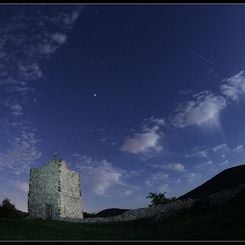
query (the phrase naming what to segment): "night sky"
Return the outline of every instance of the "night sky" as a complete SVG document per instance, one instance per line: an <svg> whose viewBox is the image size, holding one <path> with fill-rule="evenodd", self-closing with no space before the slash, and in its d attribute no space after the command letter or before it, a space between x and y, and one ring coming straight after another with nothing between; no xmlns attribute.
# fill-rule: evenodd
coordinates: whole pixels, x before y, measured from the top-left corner
<svg viewBox="0 0 245 245"><path fill-rule="evenodd" d="M107 208L137 208L149 206L150 202L146 197L149 192L166 192L167 197L179 196L194 188L228 167L244 164L245 154L245 95L245 5L239 5L132 5L109 4L73 5L6 5L0 5L0 201L7 196L20 210L27 211L27 199L29 175L30 168L40 167L52 158L55 151L65 161L70 169L80 172L81 178L81 189L84 211L95 212Z"/></svg>

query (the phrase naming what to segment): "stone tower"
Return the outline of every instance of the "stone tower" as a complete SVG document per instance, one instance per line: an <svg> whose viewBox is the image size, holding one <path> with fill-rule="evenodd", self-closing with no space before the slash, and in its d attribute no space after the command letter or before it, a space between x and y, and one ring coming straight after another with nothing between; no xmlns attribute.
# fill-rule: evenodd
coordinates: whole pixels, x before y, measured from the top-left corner
<svg viewBox="0 0 245 245"><path fill-rule="evenodd" d="M68 219L82 219L83 217L81 198L80 183L80 175L74 171L70 171L67 167L65 161L58 159L56 155L53 159L40 168L32 169L30 171L29 191L28 196L28 209L29 217L32 218L53 219L57 220Z"/></svg>

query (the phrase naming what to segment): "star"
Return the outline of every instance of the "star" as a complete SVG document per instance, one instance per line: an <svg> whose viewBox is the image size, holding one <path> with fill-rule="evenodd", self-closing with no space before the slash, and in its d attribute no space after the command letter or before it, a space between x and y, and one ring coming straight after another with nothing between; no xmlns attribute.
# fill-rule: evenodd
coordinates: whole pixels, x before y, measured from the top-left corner
<svg viewBox="0 0 245 245"><path fill-rule="evenodd" d="M92 96L96 97L98 95L96 93Z"/></svg>

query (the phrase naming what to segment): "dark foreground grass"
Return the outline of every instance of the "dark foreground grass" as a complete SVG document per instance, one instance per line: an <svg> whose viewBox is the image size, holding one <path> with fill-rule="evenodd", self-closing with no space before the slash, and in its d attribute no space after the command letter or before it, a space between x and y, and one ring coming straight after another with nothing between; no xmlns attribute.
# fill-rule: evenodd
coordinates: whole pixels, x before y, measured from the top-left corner
<svg viewBox="0 0 245 245"><path fill-rule="evenodd" d="M210 208L196 208L180 213L158 222L151 219L140 220L128 222L99 223L93 224L72 223L56 221L34 220L16 220L4 219L0 220L0 239L3 240L245 240L245 192L239 196L221 205Z"/></svg>

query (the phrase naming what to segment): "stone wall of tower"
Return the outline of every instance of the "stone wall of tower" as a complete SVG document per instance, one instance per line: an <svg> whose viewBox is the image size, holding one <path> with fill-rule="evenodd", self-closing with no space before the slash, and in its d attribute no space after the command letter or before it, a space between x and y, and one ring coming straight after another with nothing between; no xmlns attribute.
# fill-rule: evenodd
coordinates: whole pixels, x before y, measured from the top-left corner
<svg viewBox="0 0 245 245"><path fill-rule="evenodd" d="M81 203L80 182L80 178L78 173L68 170L64 161L52 160L54 161L49 162L42 167L35 169L31 169L30 173L30 177L28 199L28 207L29 217L34 218L51 219L74 218L83 218L82 207Z"/></svg>
<svg viewBox="0 0 245 245"><path fill-rule="evenodd" d="M28 199L28 212L30 217L37 218L42 218L44 219L49 218L50 213L51 212L47 210L51 207L52 217L54 220L60 216L60 205L61 207L60 198L60 193L58 190L58 185L60 177L59 176L58 166L55 162L53 163L47 164L42 167L37 169L31 169L30 176L29 188Z"/></svg>
<svg viewBox="0 0 245 245"><path fill-rule="evenodd" d="M60 182L61 194L60 199L61 197L61 216L59 217L66 218L83 218L82 206L81 201L80 182L80 178L79 174L73 171L68 170L64 164L60 169Z"/></svg>

